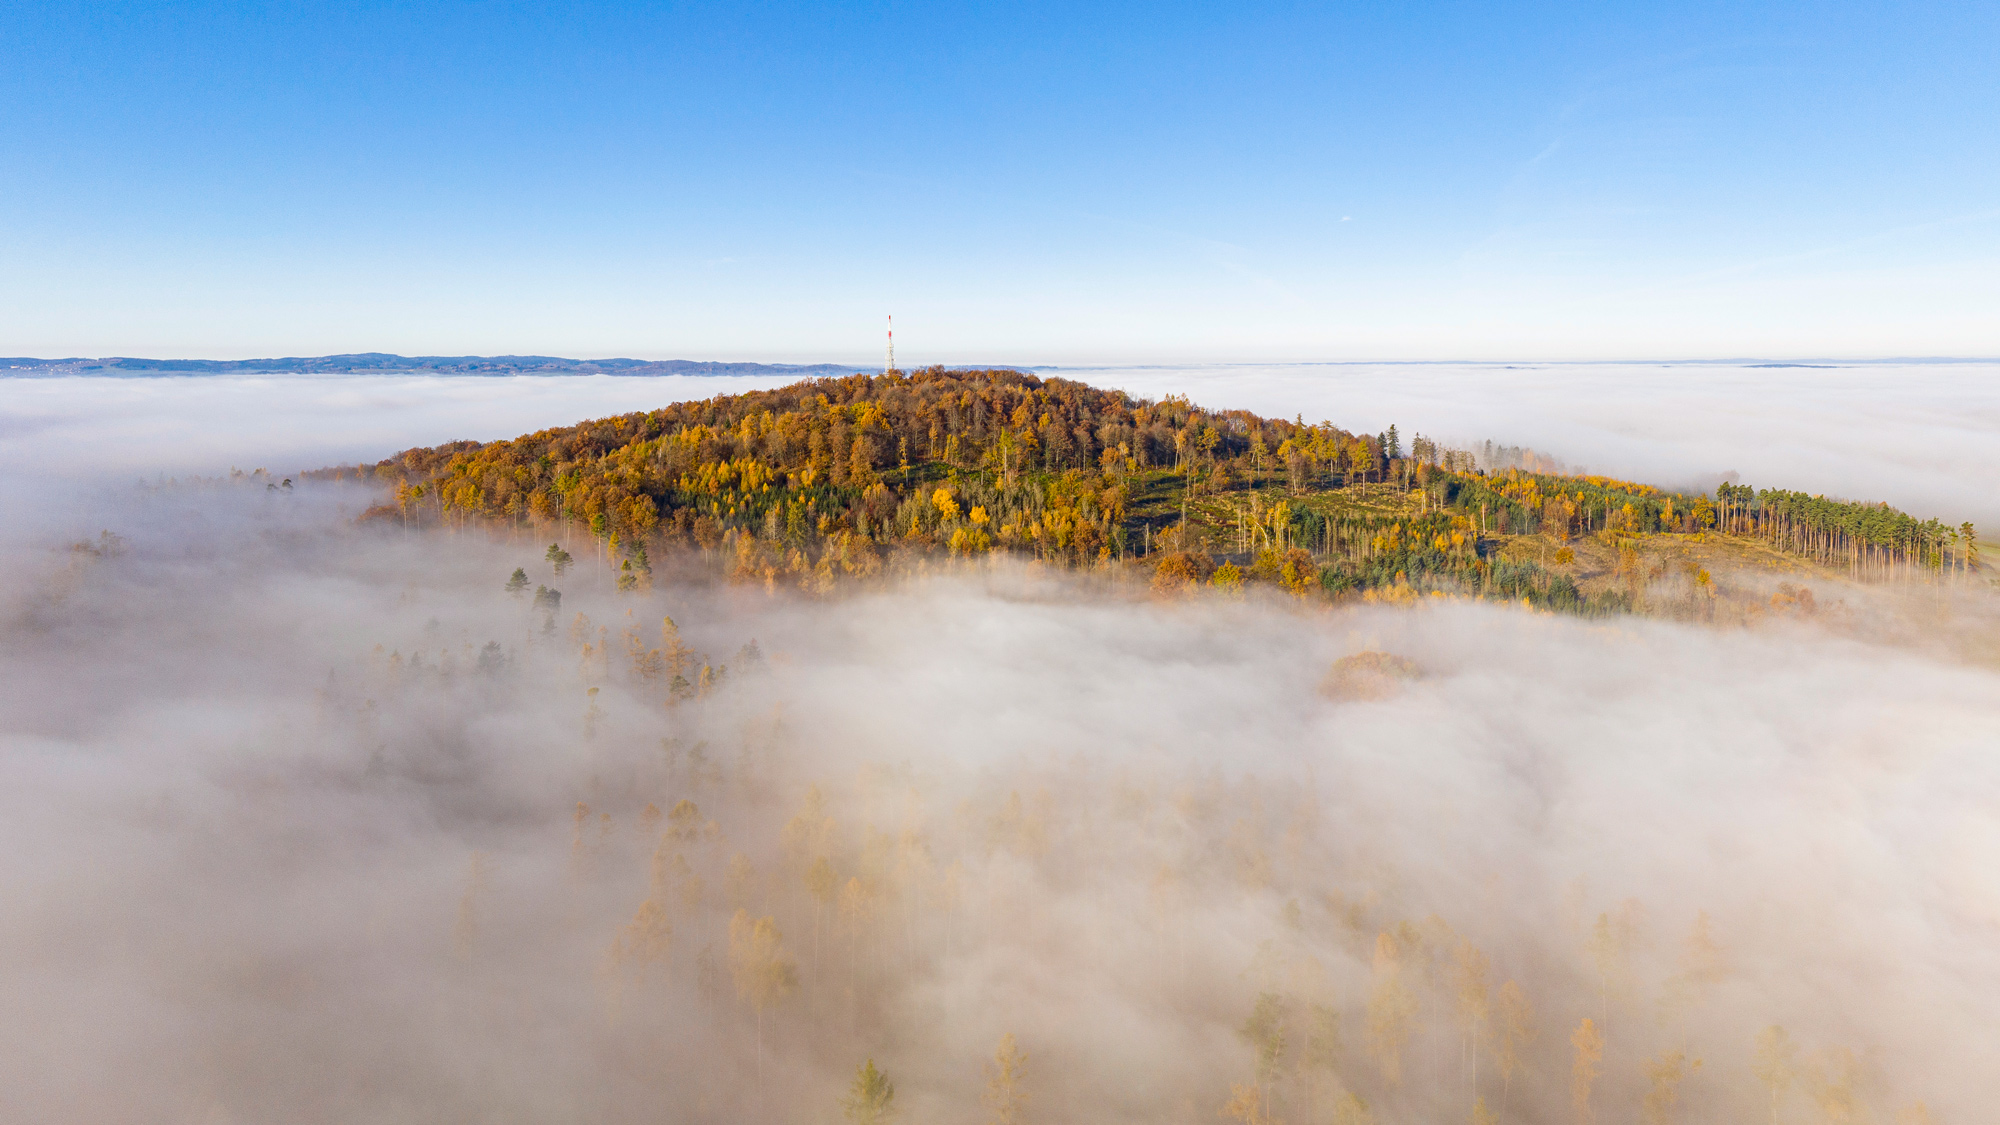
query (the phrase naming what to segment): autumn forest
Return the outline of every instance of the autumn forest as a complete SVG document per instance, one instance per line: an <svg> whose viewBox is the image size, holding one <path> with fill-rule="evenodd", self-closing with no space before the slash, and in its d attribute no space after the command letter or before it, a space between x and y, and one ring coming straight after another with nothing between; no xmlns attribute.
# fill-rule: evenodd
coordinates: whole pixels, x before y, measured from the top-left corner
<svg viewBox="0 0 2000 1125"><path fill-rule="evenodd" d="M1695 903L1649 904L1638 889L1606 899L1581 878L1540 891L1543 914L1496 911L1490 897L1518 876L1495 870L1485 890L1444 893L1412 870L1383 868L1345 822L1283 785L1124 756L1012 759L968 788L961 767L819 752L780 685L792 658L745 635L715 648L733 616L707 621L705 645L684 624L714 589L747 592L777 607L833 597L894 599L898 586L1010 559L1085 596L1225 604L1253 595L1305 609L1491 601L1591 619L1632 614L1704 623L1813 612L1813 584L1984 586L1974 530L1863 503L1725 483L1707 495L1513 465L1435 441L1158 401L1010 371L930 371L816 380L484 443L460 442L308 475L382 490L359 524L400 540L440 530L523 561L492 589L519 607L520 633L456 653L375 649L361 680L324 696L329 713L369 724L435 692L485 691L530 675L576 703L560 741L618 747L571 806L562 867L577 909L596 919L593 989L604 1027L679 1077L684 1119L1081 1120L1087 1117L1305 1123L1715 1120L1727 1113L1781 1121L1932 1120L1923 1100L1857 1045L1786 1025L1745 1000L1758 981L1728 928ZM1065 1005L1019 999L1020 980L968 981L981 961L1032 973L1039 944L1090 942L1061 904L1095 898L1120 904L1123 948L1142 951L1166 1036L1152 1048L1201 1059L1145 1093L1117 1095L1071 1061L1081 1048L1048 1022ZM1351 719L1423 690L1435 667L1372 647L1321 667L1302 700ZM452 946L467 966L490 956L491 858L479 854L465 869ZM1117 965L1068 951L1044 960L1097 978L1083 993L1125 990ZM671 1030L691 1018L720 1037L694 1048Z"/></svg>

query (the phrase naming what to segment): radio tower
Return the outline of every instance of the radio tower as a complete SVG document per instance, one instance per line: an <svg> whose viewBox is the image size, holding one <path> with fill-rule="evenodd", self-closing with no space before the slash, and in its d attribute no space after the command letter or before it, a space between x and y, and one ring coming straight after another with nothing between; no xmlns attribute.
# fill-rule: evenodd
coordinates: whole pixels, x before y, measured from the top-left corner
<svg viewBox="0 0 2000 1125"><path fill-rule="evenodd" d="M893 335L893 315L888 317L888 331L886 360L884 374L889 374L895 371Z"/></svg>

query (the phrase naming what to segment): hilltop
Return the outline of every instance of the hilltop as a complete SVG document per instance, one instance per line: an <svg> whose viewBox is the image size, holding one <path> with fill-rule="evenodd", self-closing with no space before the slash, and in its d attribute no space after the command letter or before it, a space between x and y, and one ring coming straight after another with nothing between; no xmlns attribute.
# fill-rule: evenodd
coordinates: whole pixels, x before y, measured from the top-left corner
<svg viewBox="0 0 2000 1125"><path fill-rule="evenodd" d="M932 557L1006 553L1178 592L1202 584L1229 592L1260 584L1301 597L1403 601L1421 596L1485 596L1587 615L1637 610L1708 619L1732 605L1713 568L1754 568L1792 579L1835 576L1854 581L1984 580L1973 527L1917 519L1888 507L1730 484L1701 496L1603 477L1500 468L1426 438L1205 408L1177 396L1154 402L1068 380L1002 370L933 370L817 379L536 432L508 441L415 448L370 466L331 468L310 477L374 479L392 488L393 500L369 511L368 522L501 528L595 550L631 589L650 584L655 567L814 590L919 566ZM1785 583L1773 593L1760 584L1746 605L1811 609L1811 595Z"/></svg>

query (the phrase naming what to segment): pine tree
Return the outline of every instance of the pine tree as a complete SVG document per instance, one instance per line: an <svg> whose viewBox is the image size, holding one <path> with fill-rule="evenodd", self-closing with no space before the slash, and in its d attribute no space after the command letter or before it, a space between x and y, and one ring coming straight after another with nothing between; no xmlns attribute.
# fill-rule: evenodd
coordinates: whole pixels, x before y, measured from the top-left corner
<svg viewBox="0 0 2000 1125"><path fill-rule="evenodd" d="M1019 1050L1014 1035L1008 1032L999 1041L993 1060L986 1065L987 1086L981 1101L989 1111L988 1125L1019 1125L1024 1121L1023 1108L1028 1098L1024 1085L1024 1072L1027 1055Z"/></svg>
<svg viewBox="0 0 2000 1125"><path fill-rule="evenodd" d="M844 1118L853 1125L887 1125L895 1119L896 1114L894 1085L886 1073L878 1070L871 1057L860 1069L841 1102Z"/></svg>

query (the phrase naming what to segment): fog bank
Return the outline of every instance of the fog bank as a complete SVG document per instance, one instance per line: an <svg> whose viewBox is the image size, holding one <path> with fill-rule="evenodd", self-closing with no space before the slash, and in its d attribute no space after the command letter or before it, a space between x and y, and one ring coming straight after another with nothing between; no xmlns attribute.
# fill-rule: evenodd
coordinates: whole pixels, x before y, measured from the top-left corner
<svg viewBox="0 0 2000 1125"><path fill-rule="evenodd" d="M1530 447L1580 468L1667 486L1710 489L1728 471L1745 483L1891 503L1921 517L2000 527L2000 364L1976 363L1760 367L1720 364L1577 364L1419 363L1048 368L1045 373L1152 397L1186 393L1205 406L1330 421L1361 433L1390 426L1459 443L1488 439ZM421 376L229 377L0 380L0 471L74 480L217 474L264 465L281 475L341 462L372 462L404 448L465 438L490 441L591 418L778 384L781 380L752 377L561 377L447 378Z"/></svg>
<svg viewBox="0 0 2000 1125"><path fill-rule="evenodd" d="M1533 447L1576 468L1671 487L1710 489L1730 471L1743 483L1891 504L1921 517L2000 525L2000 364L1989 362L1753 366L1745 364L1639 363L1570 364L1317 364L1063 369L1053 373L1151 396L1186 393L1202 404L1239 406L1267 414L1324 419L1363 433L1390 426L1463 444L1483 439Z"/></svg>
<svg viewBox="0 0 2000 1125"><path fill-rule="evenodd" d="M576 567L558 578L536 542L362 532L343 519L364 497L329 487L284 494L229 488L20 497L63 512L39 522L113 530L96 555L14 533L0 618L0 893L7 1025L0 1109L12 1121L832 1121L855 1068L870 1058L893 1077L906 1120L975 1121L997 1040L1017 1036L1032 1121L1209 1121L1251 1090L1278 1120L1466 1120L1477 1098L1508 1121L1568 1120L1575 1101L1573 1033L1590 1019L1604 1056L1586 1095L1600 1120L1638 1120L1673 1051L1704 1065L1675 1083L1671 1121L1762 1118L1772 1097L1753 1065L1758 1034L1782 1024L1798 1050L1779 1093L1781 1121L1817 1120L1847 1104L1883 1121L1922 1099L1940 1121L1979 1120L1998 1039L1987 1013L2000 995L2000 772L1990 752L2000 708L1996 671L1778 621L1752 632L1560 619L1478 604L1304 612L1287 603L1111 597L1029 569L966 570L824 602L760 588L671 586L621 598L581 542ZM1332 662L1364 650L1394 653L1420 670L1400 686L1331 698L1321 690ZM501 589L514 567L563 594L556 614ZM1501 1001L1512 980L1530 1014Z"/></svg>

